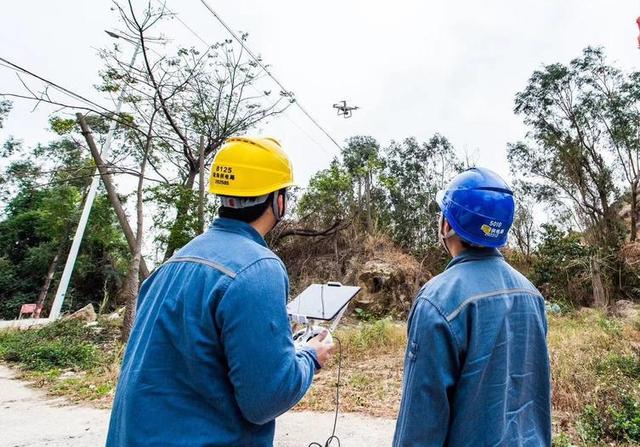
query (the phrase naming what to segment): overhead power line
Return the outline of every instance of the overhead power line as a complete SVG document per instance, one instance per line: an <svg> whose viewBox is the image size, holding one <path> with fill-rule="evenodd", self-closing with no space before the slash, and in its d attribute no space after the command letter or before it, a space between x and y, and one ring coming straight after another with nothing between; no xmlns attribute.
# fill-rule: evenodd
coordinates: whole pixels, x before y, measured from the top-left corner
<svg viewBox="0 0 640 447"><path fill-rule="evenodd" d="M256 61L266 74L274 80L284 93L290 92L271 74L267 67L263 64L235 33L225 24L223 25L241 45L244 50ZM180 18L179 14L167 7L165 2L159 0L155 0L157 4L169 13L189 31L189 32L208 48L212 45L183 20ZM326 154L330 157L334 155L330 153L315 139L291 118L287 115L286 110L282 115L304 134L310 141L316 145ZM341 146L335 140L302 106L296 99L294 102L298 107L337 147L342 150ZM252 88L259 93L259 92L252 84ZM215 14L212 10L211 12Z"/></svg>
<svg viewBox="0 0 640 447"><path fill-rule="evenodd" d="M79 94L57 84L41 76L2 57L0 57L0 61L6 67L14 70L14 71L23 73L35 78L52 87L60 92L85 103L103 110L110 114L112 112L105 107Z"/></svg>
<svg viewBox="0 0 640 447"><path fill-rule="evenodd" d="M262 69L280 88L285 94L291 95L294 99L295 105L309 118L311 122L327 136L338 149L343 150L339 143L332 137L324 127L320 125L302 105L293 95L293 92L289 91L273 74L263 62L254 53L246 44L215 11L207 2L206 0L201 0L202 3L218 21L232 36L250 56Z"/></svg>

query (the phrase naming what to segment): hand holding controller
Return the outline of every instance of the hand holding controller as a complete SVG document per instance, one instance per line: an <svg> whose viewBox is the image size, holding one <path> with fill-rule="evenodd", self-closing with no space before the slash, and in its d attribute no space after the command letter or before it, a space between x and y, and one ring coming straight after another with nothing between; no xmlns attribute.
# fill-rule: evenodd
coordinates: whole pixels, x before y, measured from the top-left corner
<svg viewBox="0 0 640 447"><path fill-rule="evenodd" d="M304 346L308 346L314 348L316 352L318 361L322 367L331 356L334 350L333 338L328 329L318 326L313 326L299 331L294 334L294 345L299 349Z"/></svg>

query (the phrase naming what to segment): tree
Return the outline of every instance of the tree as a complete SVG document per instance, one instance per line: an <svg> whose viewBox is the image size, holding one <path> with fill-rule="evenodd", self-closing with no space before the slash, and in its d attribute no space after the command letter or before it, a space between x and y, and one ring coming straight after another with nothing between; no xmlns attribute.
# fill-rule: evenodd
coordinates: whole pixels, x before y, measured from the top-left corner
<svg viewBox="0 0 640 447"><path fill-rule="evenodd" d="M317 173L310 179L308 187L300 199L297 208L297 214L303 222L309 221L316 229L326 227L349 218L354 201L353 192L354 180L337 159L334 159L328 168Z"/></svg>
<svg viewBox="0 0 640 447"><path fill-rule="evenodd" d="M513 223L511 229L512 240L519 251L524 256L524 260L529 264L531 263L537 231L535 224L534 213L534 203L532 200L531 194L526 185L522 185L517 181L514 190L514 195L516 199L516 209Z"/></svg>
<svg viewBox="0 0 640 447"><path fill-rule="evenodd" d="M438 190L443 189L451 178L462 169L462 164L458 159L452 146L445 137L435 134L429 141L420 143L414 138L407 138L402 143L392 142L386 150L387 158L383 181L388 190L390 208L388 221L391 234L395 241L405 248L420 252L425 250L437 241L437 217L439 208L435 202L435 195Z"/></svg>
<svg viewBox="0 0 640 447"><path fill-rule="evenodd" d="M537 198L553 205L570 209L576 222L580 225L589 244L595 248L592 254L590 266L595 306L606 306L613 295L616 285L610 272L617 271L617 254L622 238L617 214L614 203L618 193L611 161L608 157L615 143L609 130L612 126L611 118L602 112L603 106L599 93L593 84L594 70L598 71L598 51L587 48L581 57L573 60L567 65L556 63L534 72L524 90L516 95L515 111L529 128L528 141L508 145L508 158L513 172L524 179Z"/></svg>
<svg viewBox="0 0 640 447"><path fill-rule="evenodd" d="M60 261L68 248L71 230L77 224L78 212L90 179L93 167L78 145L68 138L64 138L28 150L13 139L2 155L8 162L1 187L4 196L8 199L0 223L0 318L16 318L20 304L36 303L38 312L47 307L47 299L59 273ZM64 309L74 309L90 302L99 305L115 298L120 287L127 255L126 245L115 223L114 215L107 200L101 194L95 202L90 223L74 273L74 286L67 295Z"/></svg>
<svg viewBox="0 0 640 447"><path fill-rule="evenodd" d="M271 99L270 92L257 90L254 85L261 75L260 68L255 60L246 60L244 46L236 46L231 39L216 43L202 51L192 48L179 48L174 56L159 54L152 49L155 39L148 37L159 22L172 16L163 6L157 7L148 4L142 12L137 12L130 1L113 3L125 28L121 34L140 47L143 61L142 68L128 70L128 60L122 60L118 49L101 53L106 66L104 72L102 90L112 92L127 88L133 92L128 98L129 105L135 110L134 118L140 127L148 125L151 115L156 114L153 133L158 142L155 158L149 160L149 166L164 182L154 189L155 200L169 198L168 207L172 207L175 215L167 214L157 224L168 233L161 240L166 241L165 260L202 229L202 218L196 211L206 207L199 203L207 197L194 191L195 181L202 167L209 164L215 153L228 137L246 132L261 122L280 113L294 100L290 92L280 92L279 98ZM248 40L248 34L241 33L241 40ZM199 143L201 136L205 140L202 149Z"/></svg>
<svg viewBox="0 0 640 447"><path fill-rule="evenodd" d="M616 156L617 166L622 178L628 184L630 211L630 240L635 241L637 237L638 201L638 191L640 184L640 72L635 72L625 77L617 70L603 66L600 70L606 73L613 71L614 84L613 88L609 88L606 78L596 78L593 84L600 85L598 81L602 80L602 93L607 100L606 107L603 113L611 122L611 127L607 129L613 142L612 147Z"/></svg>
<svg viewBox="0 0 640 447"><path fill-rule="evenodd" d="M125 314L123 323L122 338L123 342L127 341L134 322L139 284L139 278L142 259L143 213L143 202L142 197L145 174L148 158L152 149L152 136L153 116L150 122L145 141L139 140L141 146L140 169L136 192L136 230L135 235L130 226L120 199L117 195L113 181L103 160L84 117L81 113L77 113L77 119L84 137L92 155L97 164L100 175L107 191L108 196L120 223L123 232L128 240L132 253L132 257L127 276L120 293L125 305Z"/></svg>
<svg viewBox="0 0 640 447"><path fill-rule="evenodd" d="M364 209L366 218L365 220L367 232L371 233L375 226L373 222L374 205L373 200L375 192L377 178L383 167L384 163L380 153L380 147L378 143L373 137L367 136L355 136L347 139L345 147L342 150L342 156L344 165L349 174L354 178L357 188L358 205L359 209Z"/></svg>

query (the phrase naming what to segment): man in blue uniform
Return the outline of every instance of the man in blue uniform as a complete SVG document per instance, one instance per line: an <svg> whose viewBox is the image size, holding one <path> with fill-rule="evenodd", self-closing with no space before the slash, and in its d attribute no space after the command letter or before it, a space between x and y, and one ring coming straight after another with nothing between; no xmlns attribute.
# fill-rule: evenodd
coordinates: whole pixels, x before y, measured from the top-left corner
<svg viewBox="0 0 640 447"><path fill-rule="evenodd" d="M288 410L300 400L311 385L314 374L330 356L334 346L323 341L326 334L321 334L297 352L294 347L286 309L288 279L285 267L277 256L268 249L263 236L275 226L285 212L286 188L293 184L291 163L277 141L267 138L230 138L215 156L211 173L210 190L221 198L220 216L205 233L195 238L152 274L141 287L138 312L123 362L113 407L107 442L107 447L160 446L205 446L209 447L272 446L274 436L275 418Z"/></svg>
<svg viewBox="0 0 640 447"><path fill-rule="evenodd" d="M442 447L519 446L532 447L551 446L550 371L546 340L547 325L543 298L530 282L507 263L497 248L505 245L514 214L513 192L500 177L488 169L476 168L460 173L436 198L442 212L439 224L441 242L452 258L445 271L428 282L419 292L409 318L407 351L405 356L403 394L394 441L395 447L424 446Z"/></svg>

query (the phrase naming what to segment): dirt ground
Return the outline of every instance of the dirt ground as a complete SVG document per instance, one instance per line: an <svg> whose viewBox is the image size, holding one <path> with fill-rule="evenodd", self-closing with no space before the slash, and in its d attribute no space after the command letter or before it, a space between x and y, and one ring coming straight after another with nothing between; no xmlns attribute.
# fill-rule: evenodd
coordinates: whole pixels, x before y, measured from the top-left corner
<svg viewBox="0 0 640 447"><path fill-rule="evenodd" d="M62 399L54 399L16 379L13 371L5 366L0 364L0 447L33 447L37 446L62 447L99 446L104 444L108 424L109 410L97 409L70 404ZM304 447L314 440L323 445L331 431L333 420L333 413L317 412L289 412L277 420L275 445L285 447ZM337 433L340 438L342 447L355 446L377 447L391 445L395 421L388 419L376 418L351 413L339 415Z"/></svg>

